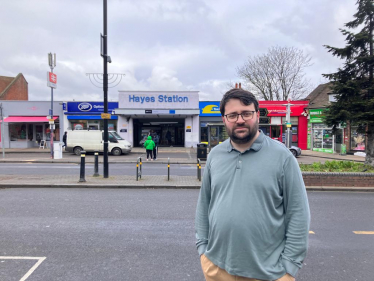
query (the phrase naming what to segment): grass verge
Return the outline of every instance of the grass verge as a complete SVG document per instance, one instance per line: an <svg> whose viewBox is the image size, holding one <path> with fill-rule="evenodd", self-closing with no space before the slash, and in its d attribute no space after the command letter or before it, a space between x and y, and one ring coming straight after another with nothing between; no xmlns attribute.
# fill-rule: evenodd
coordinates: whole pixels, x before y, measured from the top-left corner
<svg viewBox="0 0 374 281"><path fill-rule="evenodd" d="M300 164L300 167L301 171L306 172L357 172L374 173L374 167L361 163L350 161L338 161L335 160L331 161L327 161L323 164L319 162L316 162L312 164Z"/></svg>

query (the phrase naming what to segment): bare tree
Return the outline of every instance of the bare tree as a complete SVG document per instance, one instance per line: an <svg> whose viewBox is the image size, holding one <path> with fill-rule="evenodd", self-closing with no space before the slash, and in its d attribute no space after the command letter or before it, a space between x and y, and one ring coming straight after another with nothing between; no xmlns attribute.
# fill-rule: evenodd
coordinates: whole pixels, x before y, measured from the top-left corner
<svg viewBox="0 0 374 281"><path fill-rule="evenodd" d="M303 51L293 47L282 47L276 46L270 48L266 54L249 57L242 67L237 68L237 75L242 78L246 85L245 87L252 91L259 99L270 100L286 100L289 98L296 100L308 94L311 88L310 83L305 77L304 69L311 65L311 57Z"/></svg>

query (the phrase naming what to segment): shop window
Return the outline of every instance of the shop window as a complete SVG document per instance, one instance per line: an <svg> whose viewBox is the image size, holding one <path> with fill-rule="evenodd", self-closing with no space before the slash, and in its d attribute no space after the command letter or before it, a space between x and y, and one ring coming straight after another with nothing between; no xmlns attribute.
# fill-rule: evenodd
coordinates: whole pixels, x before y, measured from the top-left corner
<svg viewBox="0 0 374 281"><path fill-rule="evenodd" d="M87 121L85 120L74 120L76 121L72 121L71 124L72 130L87 130Z"/></svg>
<svg viewBox="0 0 374 281"><path fill-rule="evenodd" d="M352 128L351 131L351 150L364 151L365 151L365 135L357 132L357 128Z"/></svg>
<svg viewBox="0 0 374 281"><path fill-rule="evenodd" d="M26 140L26 124L18 123L13 123L9 124L10 139L11 141L15 141Z"/></svg>
<svg viewBox="0 0 374 281"><path fill-rule="evenodd" d="M208 142L208 127L201 127L201 142Z"/></svg>
<svg viewBox="0 0 374 281"><path fill-rule="evenodd" d="M108 120L108 130L111 131L117 131L117 120ZM103 131L104 127L104 120L101 120L100 123L100 129L101 127Z"/></svg>

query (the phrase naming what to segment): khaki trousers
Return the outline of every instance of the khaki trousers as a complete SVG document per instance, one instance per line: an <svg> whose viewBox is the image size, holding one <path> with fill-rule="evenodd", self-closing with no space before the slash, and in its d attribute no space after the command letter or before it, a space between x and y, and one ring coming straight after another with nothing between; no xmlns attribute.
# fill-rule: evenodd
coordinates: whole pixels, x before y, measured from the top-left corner
<svg viewBox="0 0 374 281"><path fill-rule="evenodd" d="M224 270L214 264L203 254L200 258L202 268L206 281L265 281L263 280L256 279L252 278L249 278L231 275Z"/></svg>

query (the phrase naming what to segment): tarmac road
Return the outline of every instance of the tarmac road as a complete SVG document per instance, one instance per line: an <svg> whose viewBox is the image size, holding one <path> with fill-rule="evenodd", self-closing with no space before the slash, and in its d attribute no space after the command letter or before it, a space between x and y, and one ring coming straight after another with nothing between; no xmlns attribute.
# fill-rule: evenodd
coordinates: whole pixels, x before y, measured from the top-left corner
<svg viewBox="0 0 374 281"><path fill-rule="evenodd" d="M203 280L198 255L195 248L194 219L198 190L142 189L91 189L87 188L67 189L20 189L0 189L0 280L7 281L20 280L25 274L30 273L27 281L39 281L82 280L101 281L105 280L180 281L188 280L195 281ZM297 281L372 281L374 274L374 235L364 235L356 234L352 231L374 231L374 193L326 192L308 192L312 218L309 251L302 270L297 277ZM37 261L42 261L33 272L29 272ZM23 258L38 258L37 260L19 259Z"/></svg>

